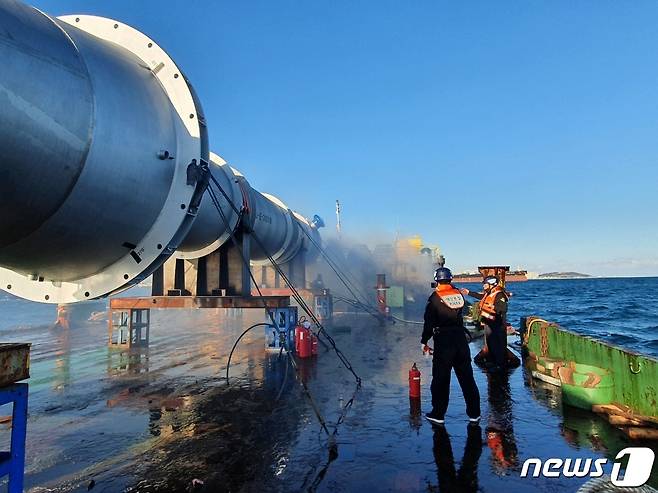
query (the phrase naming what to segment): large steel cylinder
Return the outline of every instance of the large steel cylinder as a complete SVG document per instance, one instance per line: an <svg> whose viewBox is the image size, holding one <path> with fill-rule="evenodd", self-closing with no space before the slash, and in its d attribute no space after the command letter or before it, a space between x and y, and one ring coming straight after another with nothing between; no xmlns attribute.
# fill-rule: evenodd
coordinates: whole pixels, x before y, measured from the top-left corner
<svg viewBox="0 0 658 493"><path fill-rule="evenodd" d="M242 195L240 186L232 168L219 156L210 152L210 171L226 196L216 189L213 183L211 186L214 191L221 213L213 203L209 192L204 195L199 208L197 216L189 232L180 245L176 254L178 258L191 259L202 257L216 250L230 238L231 233L235 232L241 216L242 202Z"/></svg>
<svg viewBox="0 0 658 493"><path fill-rule="evenodd" d="M0 128L0 161L3 177L0 183L0 274L4 289L35 301L68 302L102 296L135 283L146 276L176 249L195 218L187 212L197 185L191 170L209 158L201 108L192 90L176 65L156 43L132 28L113 20L89 16L72 16L55 19L14 0L0 0Z"/></svg>
<svg viewBox="0 0 658 493"><path fill-rule="evenodd" d="M266 193L261 193L252 189L250 195L252 202L252 207L250 211L252 226L261 243L254 241L251 245L251 251L252 261L257 265L269 265L268 254L278 263L287 263L298 254L304 244L304 235L301 229L306 223L299 220L295 215L281 200L274 196Z"/></svg>
<svg viewBox="0 0 658 493"><path fill-rule="evenodd" d="M208 255L225 243L241 224L246 233L252 233L251 258L256 264L269 262L268 256L281 263L289 262L303 250L312 249L307 237L319 238L317 226L291 210L276 197L253 190L243 175L213 154L209 164L217 205L205 191L204 169L210 158L203 112L194 91L175 63L155 42L133 28L111 19L83 15L54 18L14 0L0 0L0 148L0 288L36 302L66 303L106 296L142 281L175 252L178 258L193 259Z"/></svg>
<svg viewBox="0 0 658 493"><path fill-rule="evenodd" d="M211 184L216 196L218 204L213 204L209 194L204 195L197 218L188 235L181 244L176 254L178 258L191 259L207 255L229 240L230 234L235 231L240 219L247 230L253 233L250 245L250 255L252 263L256 265L270 265L268 255L279 264L291 261L302 250L316 250L309 245L308 234L320 243L317 225L313 225L301 215L292 211L279 199L272 195L254 190L242 173L226 164L225 160L211 152L211 172L219 184L221 191ZM217 210L218 205L221 211Z"/></svg>

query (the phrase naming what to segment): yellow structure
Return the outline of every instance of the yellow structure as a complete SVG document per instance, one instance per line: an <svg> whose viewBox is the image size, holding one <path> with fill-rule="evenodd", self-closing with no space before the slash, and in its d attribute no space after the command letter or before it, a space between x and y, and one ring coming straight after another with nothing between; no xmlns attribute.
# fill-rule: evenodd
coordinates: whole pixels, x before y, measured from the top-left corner
<svg viewBox="0 0 658 493"><path fill-rule="evenodd" d="M440 254L440 248L437 246L426 246L420 234L415 236L404 238L397 238L394 243L394 257L391 267L391 271L395 282L402 283L425 283L430 278L433 271L436 267Z"/></svg>

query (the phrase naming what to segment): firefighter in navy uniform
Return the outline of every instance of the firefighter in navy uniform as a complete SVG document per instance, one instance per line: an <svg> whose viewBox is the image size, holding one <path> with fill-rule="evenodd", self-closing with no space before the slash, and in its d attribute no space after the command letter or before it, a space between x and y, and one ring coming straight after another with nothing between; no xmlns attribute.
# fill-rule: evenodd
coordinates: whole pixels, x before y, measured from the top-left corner
<svg viewBox="0 0 658 493"><path fill-rule="evenodd" d="M429 351L427 344L432 337L434 344L431 391L433 410L425 415L428 420L436 424L443 424L449 401L451 371L454 369L466 403L466 411L471 422L476 423L480 420L480 395L474 379L466 330L463 324L462 312L465 302L461 292L451 285L452 275L449 269L442 267L435 271L436 289L429 297L424 316L424 325L421 341L423 352Z"/></svg>
<svg viewBox="0 0 658 493"><path fill-rule="evenodd" d="M491 370L497 370L504 369L507 365L507 322L506 318L508 306L508 295L500 284L498 277L489 275L483 280L483 293L473 292L467 289L460 289L462 294L470 296L479 300L480 317L480 321L489 328L490 333L487 334L486 341L486 347L488 348L489 364Z"/></svg>

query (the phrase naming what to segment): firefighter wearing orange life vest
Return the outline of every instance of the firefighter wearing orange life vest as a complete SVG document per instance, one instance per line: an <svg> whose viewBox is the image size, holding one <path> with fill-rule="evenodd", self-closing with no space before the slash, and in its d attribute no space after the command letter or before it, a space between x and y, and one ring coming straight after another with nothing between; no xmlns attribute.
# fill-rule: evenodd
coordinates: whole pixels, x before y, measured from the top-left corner
<svg viewBox="0 0 658 493"><path fill-rule="evenodd" d="M508 296L503 287L501 286L497 277L490 275L485 278L483 283L484 293L473 292L467 289L460 289L462 294L470 296L479 300L480 318L480 322L487 326L490 332L487 336L486 343L489 353L491 357L492 369L496 370L504 368L507 364L507 344L506 321Z"/></svg>
<svg viewBox="0 0 658 493"><path fill-rule="evenodd" d="M435 271L436 290L429 297L424 316L424 324L421 343L424 352L428 350L427 344L432 337L434 344L431 391L432 395L432 411L426 414L426 418L434 424L444 424L449 398L451 373L453 368L459 382L466 404L466 411L471 423L477 423L480 418L480 395L474 379L466 330L463 324L462 312L465 302L461 292L451 285L452 275L449 269L442 267Z"/></svg>

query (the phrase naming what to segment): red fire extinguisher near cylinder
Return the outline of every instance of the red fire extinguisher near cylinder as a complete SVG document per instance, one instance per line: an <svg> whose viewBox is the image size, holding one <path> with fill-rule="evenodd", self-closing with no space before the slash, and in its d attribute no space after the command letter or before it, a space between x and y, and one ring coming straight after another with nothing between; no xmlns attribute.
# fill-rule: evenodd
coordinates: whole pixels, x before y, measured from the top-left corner
<svg viewBox="0 0 658 493"><path fill-rule="evenodd" d="M302 327L299 336L299 343L298 354L299 358L308 358L312 356L312 334L310 328Z"/></svg>
<svg viewBox="0 0 658 493"><path fill-rule="evenodd" d="M304 317L302 317L295 328L295 352L299 355L301 349L300 348L301 334L308 330L309 334L311 325Z"/></svg>
<svg viewBox="0 0 658 493"><path fill-rule="evenodd" d="M420 398L421 386L421 373L418 369L415 361L413 365L409 372L409 397L414 398Z"/></svg>
<svg viewBox="0 0 658 493"><path fill-rule="evenodd" d="M299 354L299 338L300 334L303 329L303 327L299 324L295 326L294 339L294 344L295 352Z"/></svg>
<svg viewBox="0 0 658 493"><path fill-rule="evenodd" d="M311 354L314 356L318 354L318 338L315 334L311 334Z"/></svg>

